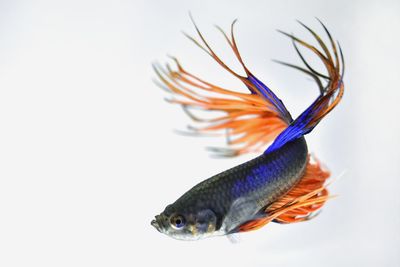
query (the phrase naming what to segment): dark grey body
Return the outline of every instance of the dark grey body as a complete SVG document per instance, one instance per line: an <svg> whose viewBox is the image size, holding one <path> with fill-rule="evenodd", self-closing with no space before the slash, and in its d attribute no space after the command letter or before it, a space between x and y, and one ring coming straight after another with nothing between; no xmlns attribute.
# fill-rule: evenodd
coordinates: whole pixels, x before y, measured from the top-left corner
<svg viewBox="0 0 400 267"><path fill-rule="evenodd" d="M182 196L174 203L166 208L164 212L166 216L179 212L185 214L195 214L200 210L208 209L213 211L217 217L216 231L224 225L224 232L230 232L243 223L254 218L259 212L285 194L300 180L306 168L308 151L305 139L302 137L286 144L277 150L267 154L265 154L214 176L196 185Z"/></svg>

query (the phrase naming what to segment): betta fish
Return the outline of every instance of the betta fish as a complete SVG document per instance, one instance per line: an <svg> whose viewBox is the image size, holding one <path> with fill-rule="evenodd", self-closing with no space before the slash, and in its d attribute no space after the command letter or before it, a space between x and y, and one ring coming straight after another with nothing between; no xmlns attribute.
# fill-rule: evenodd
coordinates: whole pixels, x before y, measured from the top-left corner
<svg viewBox="0 0 400 267"><path fill-rule="evenodd" d="M196 185L167 207L150 222L158 231L178 240L196 240L211 236L228 235L256 230L271 222L286 224L311 220L330 197L326 186L330 173L322 168L319 162L311 158L304 136L312 131L317 124L338 104L344 94L344 59L339 43L334 41L331 35L323 23L319 21L327 37L327 43L313 30L300 22L315 40L318 46L310 44L291 34L279 31L290 38L304 67L284 62L278 62L298 70L312 78L318 86L319 95L295 120L277 95L248 69L239 51L234 34L234 20L229 35L219 28L233 53L243 69L245 76L237 73L224 63L211 47L193 21L199 41L189 35L185 35L216 61L221 67L243 83L248 92L240 92L215 85L187 71L176 58L172 58L176 67L153 65L159 80L159 85L168 91L172 97L169 102L180 105L190 118L205 126L198 128L190 128L194 134L215 133L227 135L228 144L226 148L212 148L212 152L219 156L231 157L262 150L260 156L211 177ZM325 68L324 72L315 70L306 60L300 49L307 49L320 60ZM194 108L209 111L216 116L203 118L193 113Z"/></svg>

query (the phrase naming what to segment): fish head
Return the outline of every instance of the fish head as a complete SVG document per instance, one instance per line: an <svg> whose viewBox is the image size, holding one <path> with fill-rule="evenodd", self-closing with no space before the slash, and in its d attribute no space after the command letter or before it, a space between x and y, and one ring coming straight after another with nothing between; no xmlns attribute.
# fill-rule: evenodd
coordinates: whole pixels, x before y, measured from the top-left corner
<svg viewBox="0 0 400 267"><path fill-rule="evenodd" d="M216 234L217 216L212 210L206 208L202 209L180 209L170 204L162 213L156 216L154 220L151 221L151 225L154 227L160 232L175 239L182 240L198 240Z"/></svg>

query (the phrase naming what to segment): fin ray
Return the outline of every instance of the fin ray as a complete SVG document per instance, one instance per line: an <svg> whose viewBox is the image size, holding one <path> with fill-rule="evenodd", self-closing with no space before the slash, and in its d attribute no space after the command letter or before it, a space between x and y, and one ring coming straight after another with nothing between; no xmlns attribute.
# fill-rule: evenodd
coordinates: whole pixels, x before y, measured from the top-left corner
<svg viewBox="0 0 400 267"><path fill-rule="evenodd" d="M191 127L193 131L202 133L207 132L216 132L227 129L234 141L226 143L229 150L214 150L219 152L220 156L224 156L224 152L227 152L225 156L235 156L252 151L259 151L259 146L264 147L272 142L287 126L293 120L282 102L270 89L252 74L245 64L239 51L234 35L235 20L231 25L230 38L221 28L217 27L227 41L235 56L243 68L247 76L240 75L227 66L214 51L202 34L192 18L191 18L200 41L185 33L187 37L215 60L220 66L242 82L250 92L246 93L235 90L226 89L211 83L185 70L176 58L171 57L176 66L176 70L171 69L167 64L165 68L154 64L155 72L161 82L170 92L175 97L169 102L183 106L186 114L194 121L205 126L197 128ZM195 109L214 111L221 111L226 114L214 116L210 119L204 119L191 112Z"/></svg>
<svg viewBox="0 0 400 267"><path fill-rule="evenodd" d="M268 153L280 148L287 143L303 136L311 132L316 125L338 104L342 97L344 92L343 73L343 68L341 71L341 65L339 60L336 46L331 36L324 25L322 24L327 34L331 44L334 55L332 56L329 50L320 37L308 27L301 23L306 29L310 31L322 48L323 52L322 52L312 45L305 42L293 35L282 32L285 35L292 39L295 44L297 43L308 49L319 57L325 66L328 76L325 76L314 70L305 60L296 45L295 48L301 59L311 73L315 75L314 78L320 90L320 94L315 101L282 132L279 135L274 142L264 153ZM321 83L318 77L327 78L328 82L325 88L321 91ZM291 67L307 73L305 69L299 68L293 64L283 63ZM341 48L339 46L342 62L342 66L344 65L343 56Z"/></svg>

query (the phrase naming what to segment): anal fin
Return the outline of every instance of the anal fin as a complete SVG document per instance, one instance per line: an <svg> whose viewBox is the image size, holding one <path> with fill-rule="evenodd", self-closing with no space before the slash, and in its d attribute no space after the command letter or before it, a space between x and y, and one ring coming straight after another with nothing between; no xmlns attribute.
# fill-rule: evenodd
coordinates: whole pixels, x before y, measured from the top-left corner
<svg viewBox="0 0 400 267"><path fill-rule="evenodd" d="M305 173L298 184L286 194L270 205L264 210L264 215L248 221L238 227L236 232L244 232L256 230L271 222L283 223L285 224L306 221L315 217L318 213L318 211L330 197L325 182L330 176L329 172L322 169L318 161L312 163L309 158Z"/></svg>

